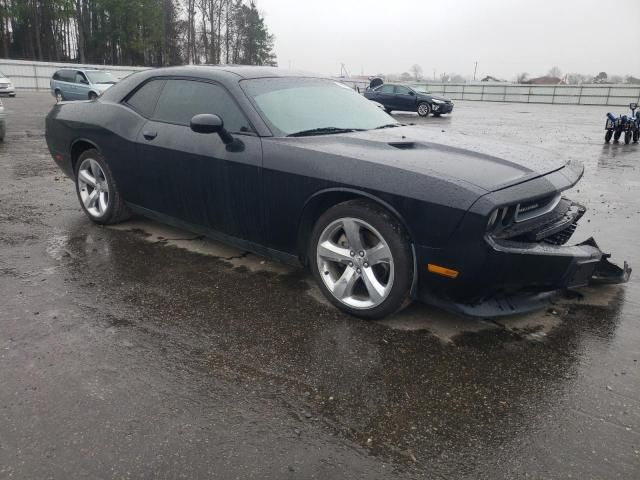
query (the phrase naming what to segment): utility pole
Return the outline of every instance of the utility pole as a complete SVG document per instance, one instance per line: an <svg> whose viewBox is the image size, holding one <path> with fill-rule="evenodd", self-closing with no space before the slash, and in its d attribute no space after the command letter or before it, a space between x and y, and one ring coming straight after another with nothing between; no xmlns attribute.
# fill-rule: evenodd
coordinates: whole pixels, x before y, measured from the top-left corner
<svg viewBox="0 0 640 480"><path fill-rule="evenodd" d="M476 81L476 76L478 63L477 61L475 62L474 71L473 80Z"/></svg>
<svg viewBox="0 0 640 480"><path fill-rule="evenodd" d="M435 82L436 78L436 69L433 69L433 79Z"/></svg>

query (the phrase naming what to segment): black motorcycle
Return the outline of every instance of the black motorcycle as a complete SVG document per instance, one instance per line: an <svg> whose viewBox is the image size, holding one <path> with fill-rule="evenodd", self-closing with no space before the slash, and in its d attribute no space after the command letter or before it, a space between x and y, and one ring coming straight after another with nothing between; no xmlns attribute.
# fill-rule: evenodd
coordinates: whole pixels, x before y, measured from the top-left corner
<svg viewBox="0 0 640 480"><path fill-rule="evenodd" d="M605 127L605 142L609 142L613 136L614 141L618 142L620 138L624 133L624 143L629 144L633 139L633 143L637 143L640 137L640 111L636 111L638 107L637 103L631 103L629 106L631 111L629 115L623 115L617 117L611 113L607 113L607 119Z"/></svg>

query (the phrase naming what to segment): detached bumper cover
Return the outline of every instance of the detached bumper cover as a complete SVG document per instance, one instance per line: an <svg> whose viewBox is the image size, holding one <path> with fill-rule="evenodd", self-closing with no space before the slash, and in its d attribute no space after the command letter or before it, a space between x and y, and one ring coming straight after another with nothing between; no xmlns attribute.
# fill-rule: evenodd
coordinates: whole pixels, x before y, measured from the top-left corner
<svg viewBox="0 0 640 480"><path fill-rule="evenodd" d="M521 313L541 308L548 304L558 290L597 284L625 283L629 280L631 269L626 262L620 267L609 261L610 255L602 251L593 238L572 246L563 245L575 231L576 223L586 210L581 205L568 201L563 205L559 205L557 211L525 225L516 224L493 235L486 235L483 248L471 248L460 264L451 263L466 254L459 249L440 251L417 249L419 262L451 265L461 273L456 279L438 278L423 272L421 278L421 288L416 296L422 300L465 315L487 317Z"/></svg>
<svg viewBox="0 0 640 480"><path fill-rule="evenodd" d="M518 245L514 242L493 242L495 254L490 257L488 271L494 271L495 275L487 275L483 284L479 279L478 289L489 288L481 299L469 302L449 300L433 295L429 292L422 292L420 298L424 301L456 313L476 317L494 317L524 313L545 308L560 290L585 286L591 284L613 284L628 282L632 270L625 261L622 268L608 261L610 255L602 252L592 237L580 244L568 247L542 244L532 244Z"/></svg>

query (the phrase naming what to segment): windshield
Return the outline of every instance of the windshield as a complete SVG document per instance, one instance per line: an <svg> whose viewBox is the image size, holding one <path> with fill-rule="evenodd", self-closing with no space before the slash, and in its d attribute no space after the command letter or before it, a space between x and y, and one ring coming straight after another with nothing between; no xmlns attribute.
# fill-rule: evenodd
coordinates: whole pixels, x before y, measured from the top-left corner
<svg viewBox="0 0 640 480"><path fill-rule="evenodd" d="M241 82L242 87L252 100L265 121L276 135L284 136L307 131L326 134L337 133L341 130L368 130L398 123L373 103L343 84L335 81L322 79L289 77L287 78L270 78L246 80Z"/></svg>
<svg viewBox="0 0 640 480"><path fill-rule="evenodd" d="M86 74L92 84L115 84L116 80L115 79L110 72L102 71L87 71Z"/></svg>

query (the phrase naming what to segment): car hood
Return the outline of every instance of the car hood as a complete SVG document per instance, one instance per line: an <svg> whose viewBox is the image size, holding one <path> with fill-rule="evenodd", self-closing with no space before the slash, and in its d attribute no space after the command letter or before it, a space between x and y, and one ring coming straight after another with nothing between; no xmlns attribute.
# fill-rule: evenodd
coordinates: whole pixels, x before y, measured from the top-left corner
<svg viewBox="0 0 640 480"><path fill-rule="evenodd" d="M343 134L282 139L299 147L334 155L354 158L405 170L418 174L431 175L458 180L475 186L488 192L495 191L533 179L564 168L568 165L566 161L543 149L457 133L448 133L439 128L404 126L400 127ZM577 179L582 172L581 165L571 169Z"/></svg>

